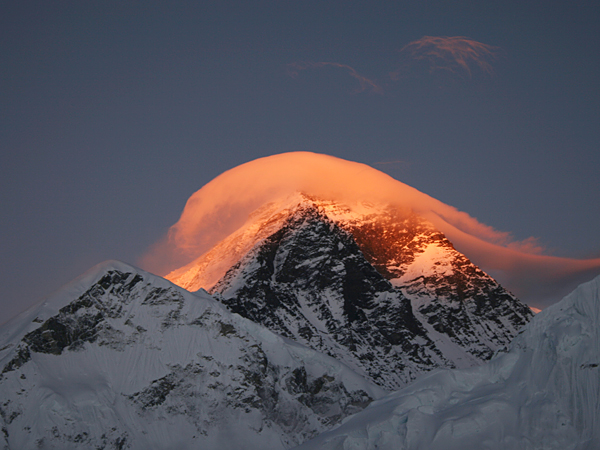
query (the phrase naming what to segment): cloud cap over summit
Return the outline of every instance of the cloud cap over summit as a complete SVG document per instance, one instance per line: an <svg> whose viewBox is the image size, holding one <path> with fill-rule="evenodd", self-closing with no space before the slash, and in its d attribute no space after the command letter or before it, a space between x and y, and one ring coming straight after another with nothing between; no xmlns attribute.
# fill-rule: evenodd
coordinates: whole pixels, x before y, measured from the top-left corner
<svg viewBox="0 0 600 450"><path fill-rule="evenodd" d="M284 198L296 192L351 205L361 202L408 207L432 222L454 243L456 247L525 301L536 306L545 306L556 301L582 277L600 269L600 260L578 260L534 254L540 248L532 247L530 239L520 242L512 240L509 233L498 231L449 205L443 203L367 165L326 155L307 152L292 152L257 159L228 170L204 186L189 198L178 222L171 227L167 235L143 257L141 264L150 270L162 273L175 269L200 256L242 225L253 211L265 204ZM556 292L547 294L549 284Z"/></svg>

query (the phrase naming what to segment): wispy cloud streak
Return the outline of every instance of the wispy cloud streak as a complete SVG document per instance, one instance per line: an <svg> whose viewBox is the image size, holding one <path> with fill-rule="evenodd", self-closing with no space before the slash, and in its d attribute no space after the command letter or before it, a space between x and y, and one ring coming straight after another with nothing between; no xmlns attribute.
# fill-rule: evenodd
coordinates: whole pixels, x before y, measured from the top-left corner
<svg viewBox="0 0 600 450"><path fill-rule="evenodd" d="M448 37L444 36L425 36L406 45L400 51L400 55L406 60L405 64L420 62L426 64L429 72L446 71L464 77L472 77L474 69L490 75L494 73L492 63L498 56L500 52L499 48L475 41L463 36ZM400 69L390 74L393 79L398 79L403 71Z"/></svg>
<svg viewBox="0 0 600 450"><path fill-rule="evenodd" d="M332 67L345 70L348 74L359 82L360 87L354 92L359 92L370 91L381 95L383 92L382 88L374 81L360 74L353 68L347 65L335 62L317 62L305 61L303 62L295 62L287 65L289 75L293 77L297 77L299 72L303 70L314 69L326 67Z"/></svg>

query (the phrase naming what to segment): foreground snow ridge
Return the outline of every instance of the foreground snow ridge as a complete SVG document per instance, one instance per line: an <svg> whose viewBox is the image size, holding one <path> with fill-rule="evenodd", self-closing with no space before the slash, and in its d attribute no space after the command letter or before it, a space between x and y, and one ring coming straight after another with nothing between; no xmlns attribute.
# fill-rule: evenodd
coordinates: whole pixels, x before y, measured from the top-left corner
<svg viewBox="0 0 600 450"><path fill-rule="evenodd" d="M457 450L474 449L600 449L599 411L600 404L600 276L592 281L582 285L560 302L539 313L510 346L508 350L485 365L465 370L440 370L415 382L406 388L372 403L369 407L349 419L335 430L323 434L300 446L296 450L405 449Z"/></svg>
<svg viewBox="0 0 600 450"><path fill-rule="evenodd" d="M119 262L107 262L96 267L64 288L45 302L31 309L0 329L0 449L73 449L138 450L197 449L234 450L243 449L279 450L292 447L332 427L342 419L362 409L372 400L383 396L385 392L334 359L279 336L258 325L231 312L204 292L192 294L161 278Z"/></svg>

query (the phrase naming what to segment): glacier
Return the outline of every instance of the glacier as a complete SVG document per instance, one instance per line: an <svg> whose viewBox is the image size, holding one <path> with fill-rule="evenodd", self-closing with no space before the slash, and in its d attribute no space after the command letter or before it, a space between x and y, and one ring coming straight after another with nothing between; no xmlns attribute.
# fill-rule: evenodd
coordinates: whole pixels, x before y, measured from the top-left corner
<svg viewBox="0 0 600 450"><path fill-rule="evenodd" d="M296 450L372 450L428 449L461 450L473 448L524 450L544 449L587 450L600 448L600 280L600 276L580 286L560 302L542 311L523 329L506 350L484 365L462 370L438 370L418 380L409 386L377 401L336 428L300 446Z"/></svg>

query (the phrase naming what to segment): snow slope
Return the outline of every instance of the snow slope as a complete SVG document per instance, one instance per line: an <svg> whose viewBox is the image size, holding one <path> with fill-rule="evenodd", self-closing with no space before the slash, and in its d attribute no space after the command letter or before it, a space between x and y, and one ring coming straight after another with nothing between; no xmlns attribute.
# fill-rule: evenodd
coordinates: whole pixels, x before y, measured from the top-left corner
<svg viewBox="0 0 600 450"><path fill-rule="evenodd" d="M278 336L258 325L232 313L205 293L192 294L161 278L119 262L107 262L96 267L45 302L24 313L0 329L0 448L9 449L186 449L190 448L219 449L254 448L280 450L297 444L331 427L343 418L361 409L384 392L333 359Z"/></svg>
<svg viewBox="0 0 600 450"><path fill-rule="evenodd" d="M500 354L486 365L464 370L440 370L421 379L406 388L377 401L336 428L300 446L298 450L402 449L459 450L481 448L492 450L509 449L531 449L590 450L600 448L600 276L592 281L582 285L560 302L539 313L513 342L507 352Z"/></svg>

